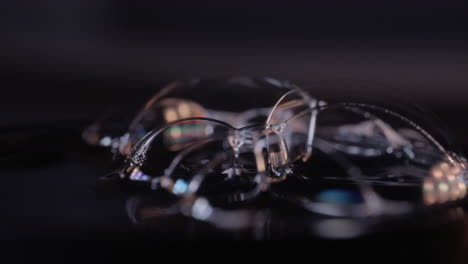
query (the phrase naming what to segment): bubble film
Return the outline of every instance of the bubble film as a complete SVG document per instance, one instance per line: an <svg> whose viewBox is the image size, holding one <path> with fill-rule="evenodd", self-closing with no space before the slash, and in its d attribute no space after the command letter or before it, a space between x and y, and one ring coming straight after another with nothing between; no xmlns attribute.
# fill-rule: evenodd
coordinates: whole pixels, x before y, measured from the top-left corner
<svg viewBox="0 0 468 264"><path fill-rule="evenodd" d="M258 201L267 197L312 214L336 217L346 222L350 219L401 215L438 206L454 204L466 197L466 159L443 142L431 129L420 125L403 112L381 105L349 101L329 103L289 82L268 78L256 79L244 77L234 77L220 80L197 80L173 82L157 91L133 118L125 132L120 135L111 128L103 129L107 134L89 136L92 126L82 135L88 144L105 146L125 158L122 165L115 173L121 181L131 184L138 182L155 193L166 193L172 197L172 203L162 205L157 202L144 206L144 213L138 213L143 209L133 204L126 209L130 218L139 223L145 219L167 215L181 215L210 223L218 228L234 229L251 228L268 219ZM317 223L314 228L323 233L321 226L333 226L335 222ZM105 137L109 139L112 144L101 144Z"/></svg>

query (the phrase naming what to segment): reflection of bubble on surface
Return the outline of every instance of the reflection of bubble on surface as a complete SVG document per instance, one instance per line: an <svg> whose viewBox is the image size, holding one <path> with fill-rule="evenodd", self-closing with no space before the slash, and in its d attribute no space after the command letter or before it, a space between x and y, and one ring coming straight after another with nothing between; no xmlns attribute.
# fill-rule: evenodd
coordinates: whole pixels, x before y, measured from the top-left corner
<svg viewBox="0 0 468 264"><path fill-rule="evenodd" d="M356 222L356 220L346 219L327 219L319 222L311 227L318 235L325 238L334 239L349 239L354 238L360 235L364 231L362 225Z"/></svg>
<svg viewBox="0 0 468 264"><path fill-rule="evenodd" d="M328 189L330 190L325 190L318 193L315 198L319 202L327 203L340 204L350 204L362 202L362 198L357 192L349 190L337 189Z"/></svg>
<svg viewBox="0 0 468 264"><path fill-rule="evenodd" d="M172 189L174 193L178 195L183 193L187 190L188 186L187 182L182 179L178 179L174 184L173 189Z"/></svg>
<svg viewBox="0 0 468 264"><path fill-rule="evenodd" d="M100 145L103 146L107 147L111 145L112 141L112 139L108 136L103 137L100 141Z"/></svg>
<svg viewBox="0 0 468 264"><path fill-rule="evenodd" d="M137 181L142 181L146 182L151 180L151 177L145 174L140 170L138 168L134 168L131 173L129 177L130 180Z"/></svg>
<svg viewBox="0 0 468 264"><path fill-rule="evenodd" d="M198 198L193 205L192 210L192 216L197 219L200 220L205 220L209 217L210 217L213 211L212 207L211 206L207 200L203 198Z"/></svg>

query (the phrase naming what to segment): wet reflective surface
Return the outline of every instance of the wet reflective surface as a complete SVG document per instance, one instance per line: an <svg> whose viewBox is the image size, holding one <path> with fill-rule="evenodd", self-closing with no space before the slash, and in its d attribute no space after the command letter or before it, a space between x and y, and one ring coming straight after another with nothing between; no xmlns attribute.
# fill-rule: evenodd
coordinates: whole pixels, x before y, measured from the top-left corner
<svg viewBox="0 0 468 264"><path fill-rule="evenodd" d="M345 251L354 256L360 256L364 247L366 254L383 256L387 254L390 259L411 255L422 261L441 263L465 263L468 244L466 209L465 203L452 204L448 207L437 207L402 216L367 219L340 218L312 215L299 208L295 209L288 202L281 202L274 196L262 196L257 203L248 205L244 214L233 222L225 221L218 225L193 219L174 213L171 207L172 198L168 195L151 193L145 186L124 184L113 182L100 185L96 180L118 166L119 162L112 163L112 153L102 149L86 146L81 140L80 133L90 120L8 129L1 132L1 173L3 182L1 188L3 216L1 220L0 233L5 244L15 245L15 252L41 250L49 245L55 248L67 247L68 251L73 252L80 246L96 247L102 243L108 246L125 245L125 249L150 248L148 241L158 241L163 244L169 241L188 240L194 243L180 248L193 248L193 244L210 244L199 239L226 239L238 241L242 244L245 239L260 240L273 240L281 245L281 239L307 239L317 252ZM309 198L337 203L348 202L360 202L362 198L349 188L343 188L342 183L337 183L322 191L318 190ZM434 186L446 183L448 190L455 190L454 195L463 189L452 189L450 173L441 166L442 172L439 183L437 170L432 170ZM318 176L331 168L320 159L310 164ZM421 199L421 189L417 192L399 191L395 196L406 199ZM428 201L446 201L450 199L434 189L433 196L428 196ZM245 222L255 223L233 231L234 225ZM380 191L388 194L383 186ZM197 208L204 208L202 201ZM275 245L265 244L275 249Z"/></svg>
<svg viewBox="0 0 468 264"><path fill-rule="evenodd" d="M361 252L365 247L367 254L373 255L389 254L387 258L392 259L410 255L422 261L440 263L464 263L468 246L468 229L467 206L463 203L454 204L448 208L443 207L399 217L353 219L318 216L294 209L288 203L280 203L273 197L264 196L258 202L245 208L256 213L246 213L243 218L235 223L248 220L255 224L239 230L231 231L232 223L224 222L225 226L218 226L192 219L179 214L171 214L172 197L160 193L156 194L141 186L124 184L118 182L102 185L95 183L97 178L107 173L114 164L109 162L111 154L106 151L84 145L80 140L81 124L38 128L31 127L11 133L2 133L2 145L8 142L15 142L8 151L9 156L2 159L2 209L9 214L1 219L0 231L3 242L14 248L14 252L41 252L44 248L53 247L63 253L51 253L51 255L70 253L85 247L93 252L102 246L118 248L125 244L126 252L137 252L141 249L150 250L150 243L174 245L166 241L183 240L193 241L198 247L188 244L177 248L199 252L200 245L216 248L216 243L200 242L200 239L259 240L272 240L278 243L266 245L274 249L282 245L281 239L307 239L319 254L328 258L339 257L328 254L337 250L353 256L362 257ZM360 201L353 193L332 189L325 192L318 192L315 197L324 201ZM35 148L35 152L23 152L26 146ZM247 243L246 252L251 252L255 249ZM168 252L176 251L172 246L168 246ZM298 255L307 256L306 252L300 251ZM257 212L256 208L266 208ZM272 252L272 257L279 253Z"/></svg>

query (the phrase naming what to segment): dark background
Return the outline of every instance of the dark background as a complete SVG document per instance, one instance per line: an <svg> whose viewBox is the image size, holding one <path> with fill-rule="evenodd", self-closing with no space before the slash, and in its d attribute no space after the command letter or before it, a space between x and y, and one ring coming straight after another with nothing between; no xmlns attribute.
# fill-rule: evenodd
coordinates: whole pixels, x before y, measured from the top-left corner
<svg viewBox="0 0 468 264"><path fill-rule="evenodd" d="M3 73L0 117L3 126L90 117L114 102L122 103L132 99L128 94L155 91L162 84L173 79L197 77L212 78L229 75L271 76L280 79L288 79L309 90L318 97L366 95L377 98L398 97L409 102L421 105L439 113L461 137L468 131L459 128L466 113L466 99L468 95L467 10L465 1L229 1L125 1L57 0L35 1L21 0L17 1L5 1L1 4L2 40L0 44L0 61Z"/></svg>
<svg viewBox="0 0 468 264"><path fill-rule="evenodd" d="M468 19L465 1L167 1L20 0L1 2L0 7L1 36L0 43L0 126L9 143L32 134L37 135L41 152L20 140L3 150L2 154L13 155L13 159L2 158L2 194L7 195L1 234L8 244L11 239L39 241L49 239L70 240L69 251L73 252L76 245L84 246L79 241L98 239L119 241L130 238L154 239L154 235L133 232L122 209L123 197L103 198L89 188L97 177L106 171L106 166L98 162L102 154L92 154L79 143L79 129L103 110L113 106L123 107L141 100L172 79L199 77L212 78L230 75L268 76L290 80L321 98L338 97L343 98L365 96L388 102L401 102L419 105L438 116L462 146L468 143L466 119L468 112ZM346 249L358 256L363 247L369 246L379 254L403 259L417 246L417 257L422 255L439 263L454 259L464 264L466 239L463 222L462 229L431 229L408 234L408 228L393 236L386 235L362 241L340 244L318 241L319 251L326 252L331 248ZM32 242L33 258L41 253L44 244ZM54 144L61 146L70 145L73 151L50 147ZM116 242L123 251L133 244ZM174 234L167 231L161 238L167 238ZM384 247L395 250L390 255Z"/></svg>

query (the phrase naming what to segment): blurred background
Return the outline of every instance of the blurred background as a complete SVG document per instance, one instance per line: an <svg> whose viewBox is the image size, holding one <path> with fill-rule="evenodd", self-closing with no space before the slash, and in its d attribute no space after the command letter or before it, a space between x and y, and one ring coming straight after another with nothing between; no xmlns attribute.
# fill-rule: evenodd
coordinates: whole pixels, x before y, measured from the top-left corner
<svg viewBox="0 0 468 264"><path fill-rule="evenodd" d="M436 113L463 142L468 142L464 117L468 112L468 70L467 7L463 0L430 1L295 1L262 0L250 1L188 1L66 0L20 1L3 1L0 5L1 36L0 47L1 83L0 119L3 127L88 118L112 105L121 105L148 95L170 80L195 77L213 78L230 75L269 76L293 81L318 97L336 96L345 97L365 96L416 104Z"/></svg>

